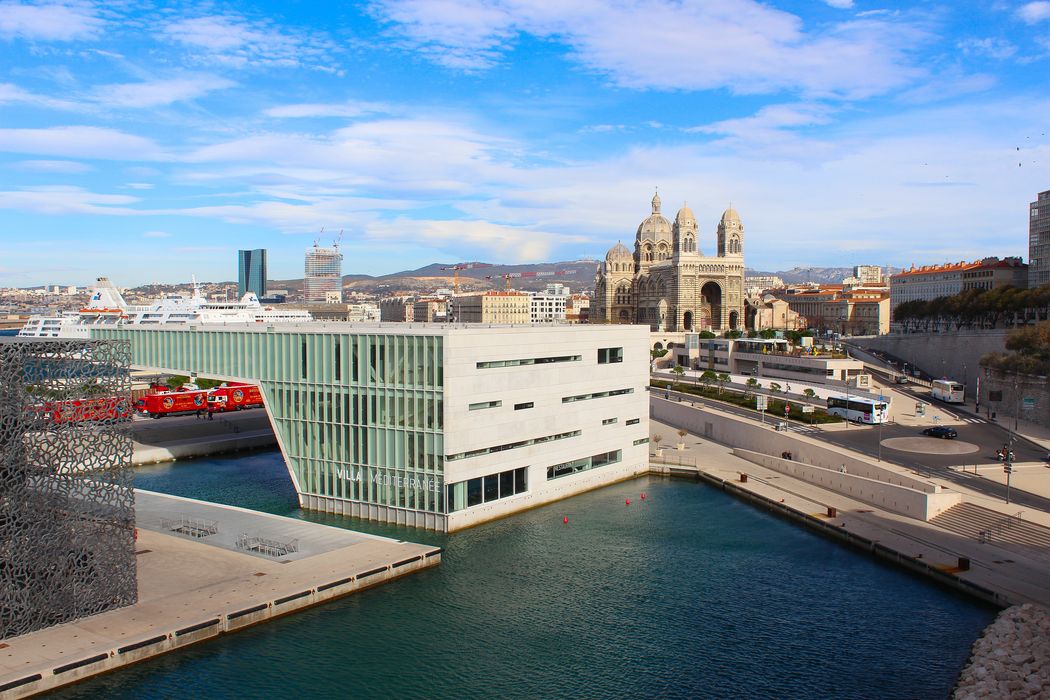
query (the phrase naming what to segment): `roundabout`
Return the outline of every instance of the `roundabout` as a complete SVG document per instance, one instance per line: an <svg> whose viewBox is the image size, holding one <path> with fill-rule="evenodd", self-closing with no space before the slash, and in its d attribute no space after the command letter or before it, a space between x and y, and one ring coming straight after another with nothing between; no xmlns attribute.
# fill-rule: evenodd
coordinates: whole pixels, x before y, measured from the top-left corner
<svg viewBox="0 0 1050 700"><path fill-rule="evenodd" d="M980 446L970 443L953 439L949 440L929 437L898 437L884 440L880 443L883 447L899 451L916 453L942 455L955 455L970 454L980 451Z"/></svg>

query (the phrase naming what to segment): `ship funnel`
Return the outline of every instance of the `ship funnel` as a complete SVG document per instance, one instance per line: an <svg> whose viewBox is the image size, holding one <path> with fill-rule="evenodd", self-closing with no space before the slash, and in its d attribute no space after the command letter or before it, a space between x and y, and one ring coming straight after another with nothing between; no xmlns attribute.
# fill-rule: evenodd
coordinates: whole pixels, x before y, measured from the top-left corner
<svg viewBox="0 0 1050 700"><path fill-rule="evenodd" d="M126 303L119 291L107 277L99 277L96 281L95 289L88 304L88 308L115 309L126 309Z"/></svg>

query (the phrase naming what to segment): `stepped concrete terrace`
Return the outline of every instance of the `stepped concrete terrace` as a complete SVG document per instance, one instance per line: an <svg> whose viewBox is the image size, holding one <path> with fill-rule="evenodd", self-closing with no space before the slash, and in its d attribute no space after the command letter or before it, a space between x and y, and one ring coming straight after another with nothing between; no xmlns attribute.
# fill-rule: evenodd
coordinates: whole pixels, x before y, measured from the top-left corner
<svg viewBox="0 0 1050 700"><path fill-rule="evenodd" d="M681 451L672 444L651 457L651 472L704 480L733 495L898 564L910 570L1001 607L1019 603L1035 603L1050 607L1050 543L1044 539L1044 531L1050 532L1050 512L1021 507L967 486L966 480L948 482L935 476L928 480L959 493L962 502L927 521L897 513L793 477L737 456L732 448L691 432L684 439ZM1028 464L1013 474L1013 488L1050 498L1050 469ZM677 440L675 425L651 419L651 432L672 443ZM994 472L969 476L979 487L990 481L1005 482L1001 468ZM843 454L859 460L864 456L842 450ZM992 536L981 536L980 530L993 530ZM784 435L769 427L770 435Z"/></svg>
<svg viewBox="0 0 1050 700"><path fill-rule="evenodd" d="M40 693L356 592L440 563L441 549L248 510L138 490L136 494L138 603L127 607L5 640L0 646L0 697L19 698Z"/></svg>

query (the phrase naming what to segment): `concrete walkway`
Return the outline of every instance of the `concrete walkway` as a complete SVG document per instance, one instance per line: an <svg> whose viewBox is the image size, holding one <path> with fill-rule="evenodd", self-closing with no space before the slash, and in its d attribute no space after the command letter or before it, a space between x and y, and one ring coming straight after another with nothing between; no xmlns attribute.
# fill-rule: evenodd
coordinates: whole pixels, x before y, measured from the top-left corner
<svg viewBox="0 0 1050 700"><path fill-rule="evenodd" d="M807 520L818 519L831 530L860 537L886 548L916 571L929 567L998 594L1002 604L1028 601L1050 606L1050 552L1038 547L1017 548L1014 544L1007 548L993 540L985 543L925 522L881 510L870 505L792 478L733 455L732 448L689 434L683 450L663 448L663 458L653 458L653 468L665 466L697 471L758 497L766 503L786 508ZM943 486L963 492L964 502L971 502L1000 513L1005 520L1016 514L1018 509L952 483ZM1032 474L1025 486L1050 494L1050 479ZM1050 527L1050 513L1026 511L1023 518ZM651 421L652 434L675 435L675 427ZM961 559L969 559L972 567L967 571L957 571ZM828 517L829 507L837 510L836 517ZM741 482L741 474L749 475L746 483ZM1015 472L1014 484L1020 480Z"/></svg>
<svg viewBox="0 0 1050 700"><path fill-rule="evenodd" d="M0 647L0 696L16 698L38 693L330 600L440 563L440 549L242 509L140 491L135 514L147 529L138 530L137 552L139 601L133 605L3 641ZM275 558L237 548L236 539L241 533L286 542L297 540L298 553ZM179 515L218 523L219 533L201 538L171 534L161 521Z"/></svg>

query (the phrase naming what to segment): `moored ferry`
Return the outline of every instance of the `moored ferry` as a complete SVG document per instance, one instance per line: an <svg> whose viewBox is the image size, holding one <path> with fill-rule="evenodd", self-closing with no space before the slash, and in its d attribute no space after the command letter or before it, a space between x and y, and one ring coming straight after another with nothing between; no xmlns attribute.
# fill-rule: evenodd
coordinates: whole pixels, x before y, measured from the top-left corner
<svg viewBox="0 0 1050 700"><path fill-rule="evenodd" d="M262 305L254 293L248 292L237 302L209 302L201 294L195 282L192 295L168 294L151 305L128 305L116 287L108 278L99 277L87 306L77 311L53 316L35 315L28 319L18 335L22 337L51 338L88 338L91 328L121 326L137 327L212 324L296 323L312 321L312 316L305 310Z"/></svg>

